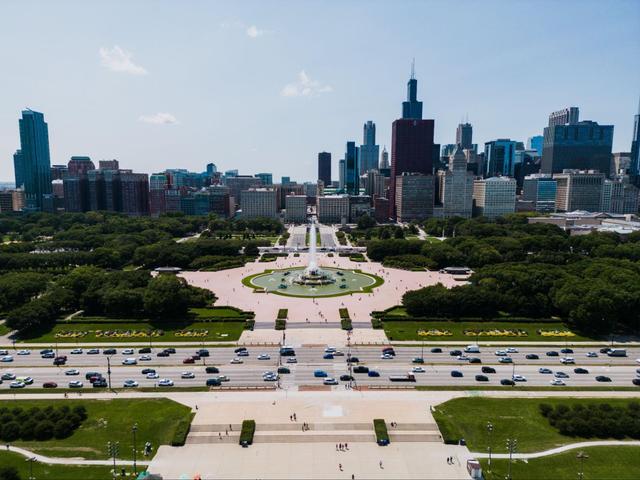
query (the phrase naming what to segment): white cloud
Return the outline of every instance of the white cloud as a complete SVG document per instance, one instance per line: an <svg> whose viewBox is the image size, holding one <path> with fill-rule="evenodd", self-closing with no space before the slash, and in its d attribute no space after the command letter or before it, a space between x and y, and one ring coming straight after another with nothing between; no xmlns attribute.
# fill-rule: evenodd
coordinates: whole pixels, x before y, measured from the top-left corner
<svg viewBox="0 0 640 480"><path fill-rule="evenodd" d="M261 36L272 33L272 31L258 28L258 26L254 25L248 25L240 21L225 21L220 23L220 27L223 29L236 29L244 31L247 36L252 39L255 39Z"/></svg>
<svg viewBox="0 0 640 480"><path fill-rule="evenodd" d="M99 51L102 66L112 71L126 73L134 75L145 75L148 73L146 69L139 65L135 64L132 60L133 54L116 45L111 49L102 47Z"/></svg>
<svg viewBox="0 0 640 480"><path fill-rule="evenodd" d="M285 85L281 91L281 95L285 97L314 96L324 93L328 93L333 91L333 89L330 85L324 84L316 80L312 80L306 72L303 69L298 75L297 81Z"/></svg>
<svg viewBox="0 0 640 480"><path fill-rule="evenodd" d="M152 115L143 115L138 118L138 121L145 123L159 125L166 125L177 124L179 123L176 118L172 114L164 112L160 112Z"/></svg>
<svg viewBox="0 0 640 480"><path fill-rule="evenodd" d="M251 38L256 38L265 34L267 32L264 30L259 29L254 25L250 25L246 30L246 34Z"/></svg>

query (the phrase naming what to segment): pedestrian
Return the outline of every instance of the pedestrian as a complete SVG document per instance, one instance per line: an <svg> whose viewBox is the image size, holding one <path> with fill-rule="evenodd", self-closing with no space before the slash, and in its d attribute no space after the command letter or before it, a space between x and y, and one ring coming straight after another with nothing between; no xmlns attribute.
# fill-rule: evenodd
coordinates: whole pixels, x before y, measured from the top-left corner
<svg viewBox="0 0 640 480"><path fill-rule="evenodd" d="M381 460L379 463L379 468L382 469L383 469L383 464Z"/></svg>
<svg viewBox="0 0 640 480"><path fill-rule="evenodd" d="M225 430L225 436L228 436L228 430Z"/></svg>
<svg viewBox="0 0 640 480"><path fill-rule="evenodd" d="M336 451L339 451L338 444L336 444Z"/></svg>
<svg viewBox="0 0 640 480"><path fill-rule="evenodd" d="M221 432L219 432L219 440L222 440Z"/></svg>
<svg viewBox="0 0 640 480"><path fill-rule="evenodd" d="M232 426L233 425L229 424L229 430L232 431L233 431Z"/></svg>
<svg viewBox="0 0 640 480"><path fill-rule="evenodd" d="M348 450L348 445L349 444L345 443L345 449Z"/></svg>
<svg viewBox="0 0 640 480"><path fill-rule="evenodd" d="M340 471L343 471L343 468L341 463L339 463L339 467L338 465Z"/></svg>
<svg viewBox="0 0 640 480"><path fill-rule="evenodd" d="M351 478L353 479L351 480L355 480L355 474L352 474Z"/></svg>
<svg viewBox="0 0 640 480"><path fill-rule="evenodd" d="M295 413L294 412L293 417L294 421L297 421L297 417Z"/></svg>
<svg viewBox="0 0 640 480"><path fill-rule="evenodd" d="M197 412L198 408L197 403L195 406L195 409Z"/></svg>

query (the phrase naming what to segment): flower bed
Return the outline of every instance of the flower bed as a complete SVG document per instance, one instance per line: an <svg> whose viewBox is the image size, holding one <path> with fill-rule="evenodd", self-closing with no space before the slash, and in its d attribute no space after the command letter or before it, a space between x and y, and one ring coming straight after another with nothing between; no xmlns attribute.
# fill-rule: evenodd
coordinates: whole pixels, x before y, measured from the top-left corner
<svg viewBox="0 0 640 480"><path fill-rule="evenodd" d="M429 329L431 330L420 330L417 332L419 336L452 336L453 334L451 331L447 330L433 329Z"/></svg>
<svg viewBox="0 0 640 480"><path fill-rule="evenodd" d="M548 330L540 329L536 331L540 335L544 337L572 337L576 336L576 334L568 330L560 331L562 330Z"/></svg>
<svg viewBox="0 0 640 480"><path fill-rule="evenodd" d="M519 329L501 329L479 330L468 329L463 332L465 336L479 336L502 337L526 337L529 335L527 330Z"/></svg>

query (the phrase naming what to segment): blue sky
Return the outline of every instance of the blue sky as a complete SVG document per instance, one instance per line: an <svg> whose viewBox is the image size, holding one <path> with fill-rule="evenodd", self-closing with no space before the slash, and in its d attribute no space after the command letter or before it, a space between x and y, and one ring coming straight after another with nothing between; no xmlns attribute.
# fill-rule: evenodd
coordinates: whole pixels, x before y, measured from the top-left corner
<svg viewBox="0 0 640 480"><path fill-rule="evenodd" d="M122 167L148 173L178 166L201 172L209 161L223 169L238 168L243 175L266 171L300 180L315 180L317 151L332 151L334 179L346 140L361 141L363 122L376 121L379 144L389 146L391 122L399 117L413 56L425 118L435 118L437 143L453 143L457 123L468 115L477 143L504 137L525 141L529 136L540 134L550 112L571 105L580 106L582 118L615 125L614 151L628 151L640 92L640 1L380 1L372 0L314 1L96 1L22 1L0 3L0 100L0 180L13 180L12 153L19 147L18 118L24 106L43 112L49 124L52 164L66 163L71 155L89 155L93 160L119 158Z"/></svg>

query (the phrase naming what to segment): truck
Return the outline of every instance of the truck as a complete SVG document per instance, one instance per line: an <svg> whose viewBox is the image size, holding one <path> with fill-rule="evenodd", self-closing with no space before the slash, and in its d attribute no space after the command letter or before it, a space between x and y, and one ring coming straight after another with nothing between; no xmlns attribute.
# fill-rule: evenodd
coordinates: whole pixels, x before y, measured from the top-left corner
<svg viewBox="0 0 640 480"><path fill-rule="evenodd" d="M611 357L625 357L627 356L627 352L626 349L613 349L609 351L607 355Z"/></svg>
<svg viewBox="0 0 640 480"><path fill-rule="evenodd" d="M395 382L415 382L416 380L415 376L413 373L409 372L407 374L403 375L391 375L389 378L390 381Z"/></svg>

